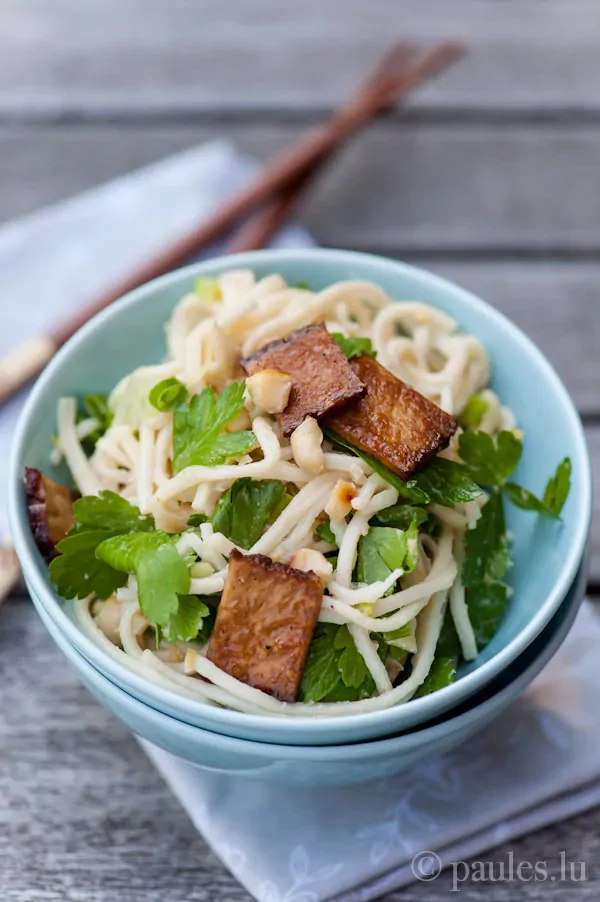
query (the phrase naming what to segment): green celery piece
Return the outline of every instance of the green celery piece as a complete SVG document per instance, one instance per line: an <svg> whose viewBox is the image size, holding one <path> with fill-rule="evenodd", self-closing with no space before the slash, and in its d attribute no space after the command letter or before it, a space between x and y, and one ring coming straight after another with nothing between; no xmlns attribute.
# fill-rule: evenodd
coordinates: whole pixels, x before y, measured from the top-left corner
<svg viewBox="0 0 600 902"><path fill-rule="evenodd" d="M202 300L215 301L220 301L222 296L218 281L212 278L206 277L197 277L194 283L194 292L198 298Z"/></svg>
<svg viewBox="0 0 600 902"><path fill-rule="evenodd" d="M413 633L413 630L410 622L403 626L391 631L385 633L384 635L387 642L391 642L393 641L411 637Z"/></svg>
<svg viewBox="0 0 600 902"><path fill-rule="evenodd" d="M464 428L477 428L480 426L484 416L488 409L488 404L479 394L472 394L469 398L463 410L458 419L460 424Z"/></svg>
<svg viewBox="0 0 600 902"><path fill-rule="evenodd" d="M188 393L186 386L174 377L163 380L155 385L149 393L149 400L151 405L161 412L168 412L174 409L181 404L187 399Z"/></svg>
<svg viewBox="0 0 600 902"><path fill-rule="evenodd" d="M159 365L152 365L138 368L121 380L112 392L109 398L108 403L113 416L113 425L127 425L137 430L144 420L154 415L156 410L150 402L149 395L154 386L162 380L164 373L164 368Z"/></svg>

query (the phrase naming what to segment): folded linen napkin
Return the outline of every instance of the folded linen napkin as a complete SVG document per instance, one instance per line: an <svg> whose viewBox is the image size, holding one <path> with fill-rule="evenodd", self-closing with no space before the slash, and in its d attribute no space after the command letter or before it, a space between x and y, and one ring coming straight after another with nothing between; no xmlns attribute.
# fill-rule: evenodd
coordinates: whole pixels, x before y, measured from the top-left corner
<svg viewBox="0 0 600 902"><path fill-rule="evenodd" d="M41 333L99 295L159 250L186 233L230 195L246 183L257 169L256 162L243 156L227 141L214 141L188 150L120 178L52 207L0 226L0 269L4 302L0 305L0 357L26 339ZM24 392L2 410L0 418L0 461L7 461L15 426L24 398ZM314 244L298 227L289 227L274 243L276 247L302 247ZM6 481L0 478L0 542L8 536ZM215 247L205 256L214 256L219 250Z"/></svg>
<svg viewBox="0 0 600 902"><path fill-rule="evenodd" d="M214 851L258 902L366 902L430 875L429 869L478 858L493 847L600 804L600 712L597 701L600 684L597 665L600 619L591 603L585 602L565 643L523 696L484 731L454 751L424 762L406 773L365 784L309 790L261 783L202 771L145 742L141 743Z"/></svg>
<svg viewBox="0 0 600 902"><path fill-rule="evenodd" d="M600 682L595 661L600 625L589 607L583 609L564 648L523 698L497 724L463 748L414 769L408 774L366 785L313 791L276 787L203 772L145 743L144 747L211 846L258 902L316 902L336 898L351 902L367 900L415 879L410 863L415 853L433 848L446 863L481 853L495 844L600 803L600 716L596 702ZM0 354L73 310L111 284L158 247L176 238L250 177L256 165L223 141L194 148L53 207L0 228L0 268L6 302L0 310ZM0 415L0 460L5 461L22 397ZM299 229L288 229L278 243L289 246L311 245L310 239ZM6 532L6 488L0 478L0 540ZM460 796L461 819L455 817L456 801Z"/></svg>

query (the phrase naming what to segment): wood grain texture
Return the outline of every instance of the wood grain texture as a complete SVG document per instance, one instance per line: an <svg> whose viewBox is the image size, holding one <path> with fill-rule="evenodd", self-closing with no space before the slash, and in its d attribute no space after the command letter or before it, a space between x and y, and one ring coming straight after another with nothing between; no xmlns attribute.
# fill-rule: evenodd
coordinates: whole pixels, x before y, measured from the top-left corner
<svg viewBox="0 0 600 902"><path fill-rule="evenodd" d="M0 6L0 114L20 118L30 116L172 115L242 109L283 110L322 109L337 104L354 84L357 75L393 38L431 40L449 37L465 38L472 46L468 58L448 76L422 90L414 103L419 110L529 110L598 112L600 101L596 86L600 77L600 57L597 50L600 9L594 0L566 3L561 0L426 0L306 0L302 5L260 0L194 0L85 0L21 0Z"/></svg>
<svg viewBox="0 0 600 902"><path fill-rule="evenodd" d="M600 132L587 128L571 134L561 129L427 127L382 125L356 142L316 187L299 217L323 245L384 250L391 255L422 263L475 291L515 320L541 347L557 367L583 414L599 412L597 349L600 345L599 262L520 262L513 258L527 250L552 255L557 247L578 250L600 244L597 202L588 176L600 151ZM193 125L173 127L69 127L0 129L0 171L6 175L0 198L0 221L25 213L203 140L227 135L247 151L263 158L299 134L299 127L234 125L207 127ZM556 170L572 180L573 194L556 191ZM501 262L473 262L467 255L495 256L500 248L507 257ZM503 134L505 154L499 157L498 132ZM460 262L441 262L440 255L461 257Z"/></svg>
<svg viewBox="0 0 600 902"><path fill-rule="evenodd" d="M225 137L264 160L346 96L362 72L392 39L465 38L471 49L465 61L413 97L408 115L396 114L356 141L317 185L300 218L322 244L380 250L417 261L481 294L522 326L554 363L588 421L587 433L594 466L595 488L592 582L600 589L600 413L598 351L600 347L600 225L596 194L600 109L599 5L596 0L359 0L307 0L301 5L262 0L22 0L0 4L0 223L211 137ZM12 902L247 902L250 898L212 854L130 735L79 686L27 601L12 600L0 611L0 900ZM547 860L555 877L560 850L589 866L587 883L466 884L458 897L469 902L510 902L514 899L592 902L600 898L599 809L512 843L516 860ZM386 902L442 902L450 897L450 875L388 896ZM504 845L490 857L505 860L510 846Z"/></svg>
<svg viewBox="0 0 600 902"><path fill-rule="evenodd" d="M24 598L7 603L0 621L0 677L3 686L0 727L0 896L4 902L247 902L251 899L210 851L126 728L103 709L79 683L50 639L29 601ZM550 871L556 875L560 849L565 849L569 858L587 863L587 884L537 884L518 887L528 900L547 899L563 902L593 902L600 893L600 838L596 829L600 809L496 849L492 858L503 861L512 847L516 861L547 859ZM448 898L450 875L444 874L433 884L418 885L386 897L387 902L439 902ZM474 883L462 887L460 898L469 902L513 900L515 884L489 884L484 888Z"/></svg>
<svg viewBox="0 0 600 902"><path fill-rule="evenodd" d="M582 414L595 416L600 409L598 350L600 346L600 300L598 292L600 264L584 263L521 262L513 260L498 262L452 262L433 259L422 262L417 257L416 262L476 293L510 318L531 338L548 357L564 381ZM600 448L596 459L600 470Z"/></svg>
<svg viewBox="0 0 600 902"><path fill-rule="evenodd" d="M302 218L321 244L409 253L540 255L594 254L600 247L600 224L594 188L600 145L600 130L588 125L575 127L513 125L392 123L380 122L353 142L315 184ZM225 125L184 124L166 128L155 125L104 126L0 127L0 167L3 177L0 217L6 220L198 143L225 136L235 142L241 150L263 161L297 138L303 127L296 124L263 125L232 123Z"/></svg>

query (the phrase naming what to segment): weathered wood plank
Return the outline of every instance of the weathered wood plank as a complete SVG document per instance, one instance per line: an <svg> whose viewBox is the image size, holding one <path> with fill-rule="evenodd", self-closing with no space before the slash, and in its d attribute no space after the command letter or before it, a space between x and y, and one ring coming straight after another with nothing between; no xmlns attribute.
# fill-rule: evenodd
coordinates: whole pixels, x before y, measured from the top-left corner
<svg viewBox="0 0 600 902"><path fill-rule="evenodd" d="M600 222L594 189L600 146L600 131L592 127L444 125L380 122L351 144L322 177L305 209L304 220L321 244L395 249L403 252L482 253L595 253L600 246ZM0 218L7 219L204 140L226 136L243 150L263 160L297 138L301 126L236 124L209 126L187 124L163 128L148 125L32 128L0 127L0 170L3 174Z"/></svg>
<svg viewBox="0 0 600 902"><path fill-rule="evenodd" d="M540 250L570 243L600 244L600 232L596 200L586 176L600 151L600 136L586 129L573 135L551 128L538 136L526 129L500 130L502 141L495 130L427 127L392 128L384 125L357 141L317 187L300 217L322 245L364 248L381 247L392 255L418 260L426 252L425 264L480 294L521 325L555 363L582 412L588 414L600 411L597 383L600 330L597 287L600 280L600 264L593 262L442 262L435 256L468 246L484 255L494 254L499 245L518 255L527 247ZM173 128L137 127L127 131L114 127L30 129L0 129L0 170L5 175L0 201L0 219L6 219L78 191L218 133L215 129L191 126ZM230 126L226 132L245 150L263 158L297 134L297 128ZM564 165L571 178L571 194L557 189L554 169Z"/></svg>
<svg viewBox="0 0 600 902"><path fill-rule="evenodd" d="M468 59L443 79L421 91L416 102L419 109L562 109L598 111L600 103L596 88L600 75L596 36L600 25L600 10L594 0L578 0L576 6L556 0L484 0L430 0L426 5L416 0L345 0L342 15L338 0L309 0L300 7L267 0L229 0L225 10L220 0L127 0L89 0L84 5L72 0L22 0L17 4L4 4L0 16L0 112L16 116L70 113L91 116L107 112L172 114L178 111L222 110L229 108L287 109L322 108L337 104L392 36L430 41L449 36L467 39L472 48Z"/></svg>
<svg viewBox="0 0 600 902"><path fill-rule="evenodd" d="M561 376L581 412L585 414L596 414L600 409L598 350L600 346L600 301L598 295L598 285L600 281L600 263L523 263L512 260L500 263L461 262L457 263L443 262L434 259L421 264L471 290L500 310L525 331L548 357ZM596 458L600 472L600 445Z"/></svg>
<svg viewBox="0 0 600 902"><path fill-rule="evenodd" d="M95 902L124 899L130 902L180 900L206 902L225 897L233 902L246 902L249 898L209 850L127 730L85 692L45 633L30 604L24 601L7 604L0 614L0 670L3 700L0 719L0 898L9 902L64 902L68 899Z"/></svg>
<svg viewBox="0 0 600 902"><path fill-rule="evenodd" d="M102 708L75 679L29 603L24 598L8 603L0 615L0 676L4 690L0 714L0 898L5 902L111 902L122 900L129 902L250 902L250 898L213 855L123 725ZM498 848L490 857L504 861L512 848L515 862L548 860L549 872L557 875L560 849L565 849L567 859L587 862L588 880L585 884L556 883L519 885L520 895L529 900L547 899L558 902L592 902L600 894L598 815L598 809ZM451 889L450 874L444 874L434 883L416 885L384 898L389 902L443 902ZM516 888L511 884L492 883L485 886L485 900L507 902ZM481 885L471 882L461 887L461 899L478 902L483 898Z"/></svg>

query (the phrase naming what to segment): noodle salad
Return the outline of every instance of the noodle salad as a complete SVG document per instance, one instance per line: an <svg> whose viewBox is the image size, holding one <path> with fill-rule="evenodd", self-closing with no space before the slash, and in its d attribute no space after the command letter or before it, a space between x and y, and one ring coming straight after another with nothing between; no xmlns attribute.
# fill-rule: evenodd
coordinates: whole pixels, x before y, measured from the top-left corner
<svg viewBox="0 0 600 902"><path fill-rule="evenodd" d="M558 520L570 486L571 461L562 460L539 498L510 479L521 457L523 436L513 416L489 387L490 366L485 347L442 311L418 301L393 301L376 284L347 280L313 292L308 285L287 285L277 273L258 280L250 270L233 270L215 279L201 278L175 308L166 326L166 362L140 367L122 379L109 396L64 397L59 401L53 463L67 462L77 493L28 467L24 483L31 527L57 593L73 601L81 626L108 654L151 682L199 702L250 713L290 716L344 715L379 710L443 688L454 680L461 660L472 661L494 635L511 596L505 577L512 563L504 511L506 502Z"/></svg>

